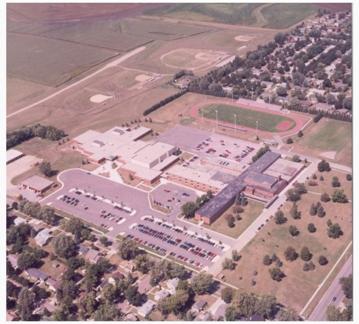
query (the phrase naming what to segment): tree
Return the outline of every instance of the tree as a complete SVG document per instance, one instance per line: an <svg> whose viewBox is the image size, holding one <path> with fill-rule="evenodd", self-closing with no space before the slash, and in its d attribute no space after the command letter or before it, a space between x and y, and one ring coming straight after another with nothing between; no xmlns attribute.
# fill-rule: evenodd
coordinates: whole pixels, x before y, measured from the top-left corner
<svg viewBox="0 0 359 324"><path fill-rule="evenodd" d="M39 265L41 259L37 257L36 256L35 254L27 251L25 251L21 253L18 258L18 265L19 269L24 270L33 267L37 267L35 266Z"/></svg>
<svg viewBox="0 0 359 324"><path fill-rule="evenodd" d="M332 183L331 181L332 187L340 187L341 185L337 176L334 176L332 179Z"/></svg>
<svg viewBox="0 0 359 324"><path fill-rule="evenodd" d="M290 225L289 228L289 232L292 236L296 236L299 235L299 231L297 227L293 225Z"/></svg>
<svg viewBox="0 0 359 324"><path fill-rule="evenodd" d="M327 230L328 237L333 238L335 239L340 237L343 233L339 224L337 223L330 225Z"/></svg>
<svg viewBox="0 0 359 324"><path fill-rule="evenodd" d="M324 160L321 160L318 164L317 168L319 172L323 172L325 171L329 172L331 170L330 166L328 162Z"/></svg>
<svg viewBox="0 0 359 324"><path fill-rule="evenodd" d="M319 264L323 266L324 265L328 264L328 261L326 257L322 255L320 257L319 255L318 262Z"/></svg>
<svg viewBox="0 0 359 324"><path fill-rule="evenodd" d="M307 228L310 233L312 233L316 232L316 228L314 224L313 223L309 223Z"/></svg>
<svg viewBox="0 0 359 324"><path fill-rule="evenodd" d="M352 320L352 312L347 309L345 309L342 311L334 305L329 305L326 312L326 316L328 321L348 321Z"/></svg>
<svg viewBox="0 0 359 324"><path fill-rule="evenodd" d="M32 313L35 308L35 294L27 288L22 288L19 294L17 306L17 310L22 321L27 321L32 320Z"/></svg>
<svg viewBox="0 0 359 324"><path fill-rule="evenodd" d="M116 306L111 304L107 302L104 302L106 303L100 305L94 314L94 320L97 321L119 321L122 319L122 315L120 311Z"/></svg>
<svg viewBox="0 0 359 324"><path fill-rule="evenodd" d="M328 202L330 201L330 197L328 193L322 193L321 196L321 201L324 202Z"/></svg>
<svg viewBox="0 0 359 324"><path fill-rule="evenodd" d="M352 179L352 175L351 174L347 174L346 176L346 180L349 181L353 180Z"/></svg>
<svg viewBox="0 0 359 324"><path fill-rule="evenodd" d="M318 208L317 204L313 203L312 202L310 209L310 214L311 216L315 216L317 213Z"/></svg>
<svg viewBox="0 0 359 324"><path fill-rule="evenodd" d="M90 230L80 219L76 218L72 218L65 222L64 226L64 230L73 234L75 238L75 241L79 243L90 238L91 231Z"/></svg>
<svg viewBox="0 0 359 324"><path fill-rule="evenodd" d="M235 219L233 215L231 214L227 214L226 217L226 219L228 227L233 228L235 225Z"/></svg>
<svg viewBox="0 0 359 324"><path fill-rule="evenodd" d="M100 241L100 243L106 247L110 245L111 243L106 236L101 236Z"/></svg>
<svg viewBox="0 0 359 324"><path fill-rule="evenodd" d="M302 212L298 211L298 207L296 203L293 203L292 208L291 206L290 214L293 219L300 219L301 217L301 213Z"/></svg>
<svg viewBox="0 0 359 324"><path fill-rule="evenodd" d="M282 321L299 321L300 319L298 314L293 309L289 309L281 308L278 312L277 316L277 320Z"/></svg>
<svg viewBox="0 0 359 324"><path fill-rule="evenodd" d="M348 200L343 190L341 188L340 190L336 189L333 194L332 196L332 200L333 202L344 203L348 202Z"/></svg>
<svg viewBox="0 0 359 324"><path fill-rule="evenodd" d="M276 92L278 96L283 97L287 96L288 93L287 92L286 88L285 88L281 86L279 86L278 88L277 86Z"/></svg>
<svg viewBox="0 0 359 324"><path fill-rule="evenodd" d="M233 289L229 287L226 287L222 289L221 293L221 297L224 302L228 304L230 304L232 300L234 295L234 291Z"/></svg>
<svg viewBox="0 0 359 324"><path fill-rule="evenodd" d="M130 260L135 258L140 252L136 243L132 240L125 238L121 240L118 245L118 252L122 259L126 260Z"/></svg>
<svg viewBox="0 0 359 324"><path fill-rule="evenodd" d="M232 250L232 257L233 261L239 261L241 257L241 256L237 250Z"/></svg>
<svg viewBox="0 0 359 324"><path fill-rule="evenodd" d="M315 269L315 266L313 262L311 260L310 262L306 262L303 266L303 271L310 271Z"/></svg>
<svg viewBox="0 0 359 324"><path fill-rule="evenodd" d="M180 314L184 313L187 309L188 302L191 297L188 291L184 290L177 290L175 294L176 295L169 296L164 298L159 301L158 305L158 309L164 314L169 314L172 312L176 314Z"/></svg>
<svg viewBox="0 0 359 324"><path fill-rule="evenodd" d="M138 287L136 286L129 286L125 291L125 296L128 301L131 305L138 306L142 305L143 297L138 291Z"/></svg>
<svg viewBox="0 0 359 324"><path fill-rule="evenodd" d="M310 261L312 257L312 255L309 249L307 248L309 247L303 247L301 250L300 255L302 260L305 261Z"/></svg>
<svg viewBox="0 0 359 324"><path fill-rule="evenodd" d="M286 39L286 34L285 34L281 32L280 32L276 34L274 38L275 42L281 45L283 45Z"/></svg>
<svg viewBox="0 0 359 324"><path fill-rule="evenodd" d="M86 319L92 317L92 315L95 311L98 303L96 299L96 293L93 291L92 291L88 293L80 300L80 310L83 318Z"/></svg>
<svg viewBox="0 0 359 324"><path fill-rule="evenodd" d="M271 150L270 149L268 145L264 145L266 146L260 148L254 156L252 157L252 161L255 162L257 160L267 152Z"/></svg>
<svg viewBox="0 0 359 324"><path fill-rule="evenodd" d="M67 259L76 255L77 251L77 247L75 243L71 237L63 234L54 238L52 243L54 248L55 253L60 257Z"/></svg>
<svg viewBox="0 0 359 324"><path fill-rule="evenodd" d="M321 218L325 216L326 214L326 213L323 206L320 205L318 208L317 213L318 217L322 217Z"/></svg>
<svg viewBox="0 0 359 324"><path fill-rule="evenodd" d="M204 273L202 272L193 278L192 283L192 287L195 293L201 295L206 293L210 293L212 290L214 285L213 276L210 274Z"/></svg>
<svg viewBox="0 0 359 324"><path fill-rule="evenodd" d="M263 258L263 264L268 266L272 264L272 260L270 256L269 255L265 255Z"/></svg>
<svg viewBox="0 0 359 324"><path fill-rule="evenodd" d="M182 205L181 210L183 215L187 218L192 218L194 217L196 212L198 208L197 204L193 202L186 202L186 203Z"/></svg>
<svg viewBox="0 0 359 324"><path fill-rule="evenodd" d="M233 259L226 258L225 259L222 264L223 269L226 270L234 270L236 265L232 260Z"/></svg>
<svg viewBox="0 0 359 324"><path fill-rule="evenodd" d="M343 277L340 279L340 283L342 287L342 289L346 298L351 299L352 299L353 295L353 279L352 275L347 276L349 277Z"/></svg>
<svg viewBox="0 0 359 324"><path fill-rule="evenodd" d="M44 161L40 163L39 168L40 172L46 176L47 177L51 177L53 175L54 171L52 170L50 162L49 162Z"/></svg>
<svg viewBox="0 0 359 324"><path fill-rule="evenodd" d="M298 254L294 248L293 247L289 247L285 250L284 254L287 261L295 261L297 259L298 255Z"/></svg>
<svg viewBox="0 0 359 324"><path fill-rule="evenodd" d="M293 162L297 162L297 163L301 162L301 159L299 155L295 154L294 156L293 154L292 160Z"/></svg>
<svg viewBox="0 0 359 324"><path fill-rule="evenodd" d="M295 202L300 200L300 196L301 196L297 191L293 189L289 189L287 192L287 199L290 201Z"/></svg>
<svg viewBox="0 0 359 324"><path fill-rule="evenodd" d="M241 315L237 307L233 305L231 305L226 308L225 315L226 321L235 321L240 319Z"/></svg>
<svg viewBox="0 0 359 324"><path fill-rule="evenodd" d="M269 269L269 272L272 279L279 282L285 277L285 275L280 268L277 267Z"/></svg>
<svg viewBox="0 0 359 324"><path fill-rule="evenodd" d="M287 220L287 219L284 215L283 211L279 210L275 213L275 223L278 224L284 224Z"/></svg>
<svg viewBox="0 0 359 324"><path fill-rule="evenodd" d="M140 271L140 272L145 274L148 273L151 269L154 263L152 260L150 260L147 254L140 254L135 257L135 264L136 270Z"/></svg>

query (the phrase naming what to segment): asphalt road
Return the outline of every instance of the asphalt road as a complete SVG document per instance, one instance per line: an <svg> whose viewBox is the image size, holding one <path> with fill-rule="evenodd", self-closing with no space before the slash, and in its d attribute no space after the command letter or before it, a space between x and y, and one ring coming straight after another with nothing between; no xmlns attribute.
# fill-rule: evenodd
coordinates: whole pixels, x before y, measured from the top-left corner
<svg viewBox="0 0 359 324"><path fill-rule="evenodd" d="M319 302L314 310L308 318L308 320L313 321L326 321L326 310L329 305L335 305L337 308L343 300L344 296L341 286L340 282L340 278L349 276L352 272L353 260L351 255L350 257L345 263L323 296Z"/></svg>

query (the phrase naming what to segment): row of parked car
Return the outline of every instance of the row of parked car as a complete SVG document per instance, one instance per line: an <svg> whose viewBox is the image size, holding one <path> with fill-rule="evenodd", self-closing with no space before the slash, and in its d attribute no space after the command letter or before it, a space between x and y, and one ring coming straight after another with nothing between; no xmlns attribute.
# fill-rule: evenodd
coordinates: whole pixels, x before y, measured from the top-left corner
<svg viewBox="0 0 359 324"><path fill-rule="evenodd" d="M135 236L131 234L129 234L125 237L127 238L135 240L138 244L141 244L149 247L154 250L159 254L161 255L165 255L167 251L167 250L155 244L149 242L145 240L141 239L137 237L133 237Z"/></svg>

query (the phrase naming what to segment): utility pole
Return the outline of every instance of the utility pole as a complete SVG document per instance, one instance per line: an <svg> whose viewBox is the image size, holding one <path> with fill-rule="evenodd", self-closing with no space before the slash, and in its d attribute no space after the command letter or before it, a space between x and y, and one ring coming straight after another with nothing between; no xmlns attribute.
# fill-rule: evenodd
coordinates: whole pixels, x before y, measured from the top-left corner
<svg viewBox="0 0 359 324"><path fill-rule="evenodd" d="M218 110L214 111L216 112L216 131L218 131Z"/></svg>
<svg viewBox="0 0 359 324"><path fill-rule="evenodd" d="M236 114L234 114L235 122L235 133L237 133L237 125Z"/></svg>

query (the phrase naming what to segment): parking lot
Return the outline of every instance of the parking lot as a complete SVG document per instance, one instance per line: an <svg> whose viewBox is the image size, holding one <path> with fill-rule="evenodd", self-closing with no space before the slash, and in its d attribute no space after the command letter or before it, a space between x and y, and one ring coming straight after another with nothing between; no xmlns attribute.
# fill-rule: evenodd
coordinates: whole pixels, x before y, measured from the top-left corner
<svg viewBox="0 0 359 324"><path fill-rule="evenodd" d="M42 201L44 203L89 222L108 231L108 236L115 237L120 234L131 238L161 255L170 256L195 267L201 268L207 266L229 246L219 234L208 232L193 225L183 222L176 218L181 206L178 197L185 197L183 201L195 199L195 195L193 191L186 189L181 190L175 185L163 185L153 192L157 198L163 190L169 190L168 195L178 198L171 201L171 211L166 215L150 208L149 204L148 193L109 180L78 169L64 171L59 175L59 179L63 184L62 188ZM183 196L184 192L190 196Z"/></svg>
<svg viewBox="0 0 359 324"><path fill-rule="evenodd" d="M180 187L171 183L167 183L159 186L153 190L150 194L150 198L153 206L165 211L168 212L179 210L182 205L187 202L196 200L197 196L193 190Z"/></svg>

